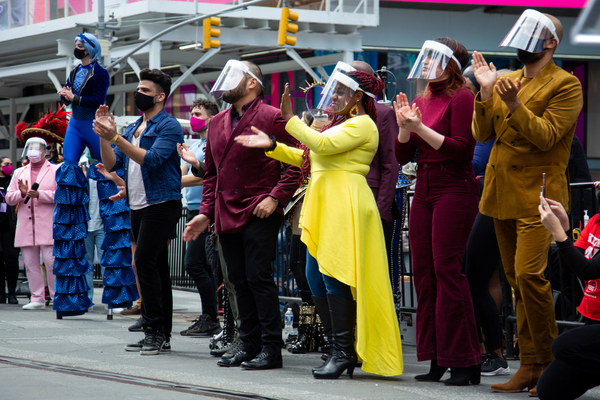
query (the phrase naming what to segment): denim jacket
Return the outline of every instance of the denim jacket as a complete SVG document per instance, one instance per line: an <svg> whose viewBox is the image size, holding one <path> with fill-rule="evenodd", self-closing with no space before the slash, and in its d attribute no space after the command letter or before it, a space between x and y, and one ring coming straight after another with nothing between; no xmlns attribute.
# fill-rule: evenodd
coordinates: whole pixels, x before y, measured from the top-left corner
<svg viewBox="0 0 600 400"><path fill-rule="evenodd" d="M184 143L182 127L177 120L163 109L146 123L146 128L141 135L140 148L147 150L141 169L148 205L164 201L181 199L181 179L180 158L177 152L177 143ZM129 162L129 158L115 146L116 163L112 170L117 170L123 166L125 170L125 180L127 181L127 170ZM137 128L141 124L143 117L140 117L137 121L129 125L122 136L131 143L133 135Z"/></svg>

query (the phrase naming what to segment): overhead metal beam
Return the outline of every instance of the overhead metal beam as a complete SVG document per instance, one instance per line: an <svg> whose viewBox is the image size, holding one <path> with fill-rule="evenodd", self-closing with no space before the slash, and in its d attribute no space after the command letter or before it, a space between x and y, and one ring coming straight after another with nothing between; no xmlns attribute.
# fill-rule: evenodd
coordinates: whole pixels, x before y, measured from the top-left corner
<svg viewBox="0 0 600 400"><path fill-rule="evenodd" d="M8 77L21 76L34 73L45 72L49 70L53 70L65 68L66 62L66 58L57 58L59 59L46 60L38 62L23 64L7 67L0 68L0 78Z"/></svg>
<svg viewBox="0 0 600 400"><path fill-rule="evenodd" d="M63 86L60 82L57 77L52 71L48 70L47 73L48 76L52 82L57 92L63 88Z"/></svg>
<svg viewBox="0 0 600 400"><path fill-rule="evenodd" d="M293 48L286 48L286 52L288 56L297 62L314 80L316 82L320 81L320 78L315 72L304 60Z"/></svg>
<svg viewBox="0 0 600 400"><path fill-rule="evenodd" d="M359 33L353 34L340 34L305 32L299 32L296 34L297 42L295 48L320 50L341 51L346 50L360 52L362 51L362 37ZM277 44L277 31L273 30L257 30L230 28L220 27L220 35L219 39L222 45L230 45L264 47L270 44L275 48ZM161 40L170 41L181 43L189 43L195 34L195 28L190 26L186 26L168 32L161 37ZM166 30L167 24L140 24L139 38L144 39L154 37L159 33Z"/></svg>
<svg viewBox="0 0 600 400"><path fill-rule="evenodd" d="M252 0L252 1L225 8L213 13L204 14L199 16L196 16L171 26L160 32L154 35L135 47L131 52L110 64L107 68L108 69L121 62L124 58L128 57L146 45L162 37L167 33L171 31L212 16L216 16L225 13L239 9L246 8L251 5L263 3L268 0Z"/></svg>
<svg viewBox="0 0 600 400"><path fill-rule="evenodd" d="M128 57L127 60L127 62L132 68L139 80L139 78L141 69L140 68L138 64L132 57ZM121 69L120 67L119 70Z"/></svg>
<svg viewBox="0 0 600 400"><path fill-rule="evenodd" d="M160 69L161 65L161 56L162 46L161 41L157 40L155 40L151 42L151 48L149 54L149 68L152 69Z"/></svg>
<svg viewBox="0 0 600 400"><path fill-rule="evenodd" d="M185 81L185 79L189 76L202 64L220 51L220 48L212 48L206 53L195 63L181 76L172 84L171 89L171 94L178 88L181 83Z"/></svg>
<svg viewBox="0 0 600 400"><path fill-rule="evenodd" d="M11 100L14 100L14 105L37 104L47 102L58 101L58 95L54 93L49 94L39 95L6 100L0 100L0 107L8 107ZM293 59L288 61L278 62L267 64L260 65L263 75L297 70L302 68ZM303 60L312 68L316 68L322 65L332 65L342 60L343 56L340 52L322 56L307 58ZM137 82L110 86L108 89L108 94L114 94L126 92L134 92L138 86ZM222 71L218 70L217 71L198 74L190 76L186 81L194 78L201 83L215 81Z"/></svg>

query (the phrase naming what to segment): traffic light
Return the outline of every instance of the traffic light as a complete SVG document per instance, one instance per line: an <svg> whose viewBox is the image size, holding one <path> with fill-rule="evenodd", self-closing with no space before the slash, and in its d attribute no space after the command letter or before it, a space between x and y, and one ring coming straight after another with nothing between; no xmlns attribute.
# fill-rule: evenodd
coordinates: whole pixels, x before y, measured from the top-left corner
<svg viewBox="0 0 600 400"><path fill-rule="evenodd" d="M287 34L289 33L298 33L298 24L290 23L289 20L294 21L298 21L298 12L292 11L287 7L282 7L282 11L280 23L279 22L278 40L277 44L280 46L283 46L287 44L293 46L296 44L296 37Z"/></svg>
<svg viewBox="0 0 600 400"><path fill-rule="evenodd" d="M216 28L213 28L213 26L220 26L220 17L210 17L203 20L203 50L208 50L212 48L216 48L220 47L220 41L213 38L220 37L220 29Z"/></svg>

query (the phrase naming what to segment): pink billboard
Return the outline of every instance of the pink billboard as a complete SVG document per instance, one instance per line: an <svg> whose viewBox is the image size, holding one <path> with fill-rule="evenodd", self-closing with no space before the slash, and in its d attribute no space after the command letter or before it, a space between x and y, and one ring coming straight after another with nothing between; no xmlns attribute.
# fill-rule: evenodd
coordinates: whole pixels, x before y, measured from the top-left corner
<svg viewBox="0 0 600 400"><path fill-rule="evenodd" d="M387 0L390 1L413 2L433 3L456 4L488 5L495 6L512 6L537 8L541 7L570 8L584 8L587 0Z"/></svg>

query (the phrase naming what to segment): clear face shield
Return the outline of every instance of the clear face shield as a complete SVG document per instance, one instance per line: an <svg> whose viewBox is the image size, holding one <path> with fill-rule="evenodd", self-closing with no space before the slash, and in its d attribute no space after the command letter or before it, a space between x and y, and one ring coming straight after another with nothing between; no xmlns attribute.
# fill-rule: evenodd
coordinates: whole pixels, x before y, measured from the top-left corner
<svg viewBox="0 0 600 400"><path fill-rule="evenodd" d="M547 41L554 38L559 42L555 26L549 18L536 10L530 9L524 11L507 35L500 44L499 47L510 47L526 51L530 53L539 53L544 50L544 46Z"/></svg>
<svg viewBox="0 0 600 400"><path fill-rule="evenodd" d="M432 40L428 40L424 42L421 50L409 75L406 79L410 81L418 79L432 80L441 77L445 70L450 60L454 60L460 69L461 65L454 55L452 50L444 44Z"/></svg>
<svg viewBox="0 0 600 400"><path fill-rule="evenodd" d="M334 70L320 94L320 99L316 108L318 112L328 114L332 119L336 113L338 113L344 110L352 96L359 87L358 83L346 74L347 73L356 70L352 67L344 62L338 62Z"/></svg>
<svg viewBox="0 0 600 400"><path fill-rule="evenodd" d="M218 97L224 92L237 88L240 83L244 80L245 73L256 79L262 85L263 85L262 81L255 76L250 70L249 67L242 62L237 60L229 60L226 64L214 85L213 86L210 93Z"/></svg>
<svg viewBox="0 0 600 400"><path fill-rule="evenodd" d="M23 150L22 156L24 159L25 155L30 161L35 162L40 161L47 148L46 140L36 137L31 137L33 138L28 139Z"/></svg>

